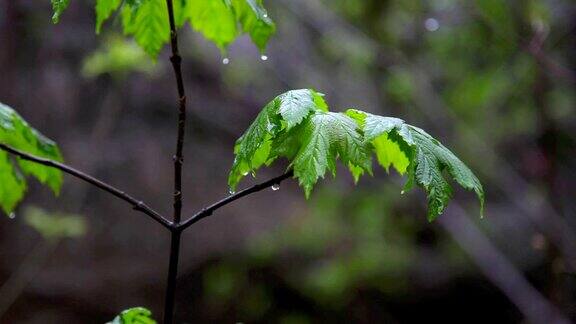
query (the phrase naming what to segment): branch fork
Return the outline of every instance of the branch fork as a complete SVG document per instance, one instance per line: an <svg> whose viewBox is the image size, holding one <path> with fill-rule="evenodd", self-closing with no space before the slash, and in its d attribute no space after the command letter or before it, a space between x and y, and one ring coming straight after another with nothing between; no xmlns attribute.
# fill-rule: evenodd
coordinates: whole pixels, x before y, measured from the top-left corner
<svg viewBox="0 0 576 324"><path fill-rule="evenodd" d="M175 258L174 249L178 243L177 251L179 248L179 244L181 233L197 222L214 214L215 211L247 195L261 191L269 187L280 184L283 181L293 176L293 171L289 171L282 175L242 190L228 196L208 206L203 208L184 221L180 222L174 222L169 220L164 216L147 205L143 200L137 199L123 191L105 182L87 174L66 164L35 156L14 148L0 142L0 149L6 152L25 160L54 168L84 181L130 204L134 210L144 214L160 224L171 232L173 239L171 253L171 258ZM182 191L177 191L174 195L175 201L181 201L182 195ZM173 275L177 268L171 264L169 273ZM169 283L175 284L175 278L169 278ZM164 323L171 323L171 318L167 322L166 317ZM170 290L170 294L174 295L174 291Z"/></svg>
<svg viewBox="0 0 576 324"><path fill-rule="evenodd" d="M150 207L143 201L134 197L115 187L66 164L33 155L4 144L0 142L0 149L22 159L57 169L84 181L129 203L133 209L146 215L170 231L171 239L171 245L167 284L164 309L164 324L173 324L176 283L178 268L181 236L182 232L195 223L214 214L215 211L245 196L279 184L284 180L293 176L293 171L288 171L282 175L232 194L200 210L184 221L182 221L182 171L184 160L184 148L186 117L186 105L187 99L185 91L181 67L182 59L179 53L177 31L174 17L173 0L166 0L170 27L171 49L172 53L170 57L174 72L178 94L178 114L176 152L173 156L174 172L173 209L173 218L170 220Z"/></svg>

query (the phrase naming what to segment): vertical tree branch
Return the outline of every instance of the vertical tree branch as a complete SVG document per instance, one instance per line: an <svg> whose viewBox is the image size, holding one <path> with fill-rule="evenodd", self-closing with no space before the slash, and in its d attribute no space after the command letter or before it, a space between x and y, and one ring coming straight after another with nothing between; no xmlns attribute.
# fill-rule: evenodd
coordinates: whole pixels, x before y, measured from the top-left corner
<svg viewBox="0 0 576 324"><path fill-rule="evenodd" d="M276 177L268 180L264 182L242 190L204 208L195 214L193 216L177 225L177 228L184 232L188 227L205 218L212 215L214 211L248 195L261 191L274 185L279 185L283 181L293 176L294 174L292 170L291 170L281 175Z"/></svg>
<svg viewBox="0 0 576 324"><path fill-rule="evenodd" d="M173 218L173 224L175 225L171 230L171 243L169 267L164 312L164 323L169 324L173 323L176 285L179 260L180 244L181 231L177 228L181 221L182 203L182 182L183 152L185 132L186 114L186 98L181 68L181 57L179 53L176 25L174 15L173 0L166 0L170 27L171 46L172 54L170 58L173 68L177 85L179 107L178 114L176 154L173 156L174 164L174 178L173 207L174 211Z"/></svg>
<svg viewBox="0 0 576 324"><path fill-rule="evenodd" d="M178 124L177 142L175 155L173 156L174 164L174 223L177 224L181 221L182 199L182 178L183 154L184 139L185 135L186 111L186 98L182 74L181 67L181 57L179 54L177 34L174 16L173 4L172 0L166 0L168 10L170 26L171 46L172 54L170 58L173 67L176 80L179 99Z"/></svg>
<svg viewBox="0 0 576 324"><path fill-rule="evenodd" d="M181 234L182 232L178 230L172 230L171 233L170 258L169 265L167 285L166 289L164 311L164 318L163 320L164 324L172 324L174 315L175 303L176 287L179 261Z"/></svg>

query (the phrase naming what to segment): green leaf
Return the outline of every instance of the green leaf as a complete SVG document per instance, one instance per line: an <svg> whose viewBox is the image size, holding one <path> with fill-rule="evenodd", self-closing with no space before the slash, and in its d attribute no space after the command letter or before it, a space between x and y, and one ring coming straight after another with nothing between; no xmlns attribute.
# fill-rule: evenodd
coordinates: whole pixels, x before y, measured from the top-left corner
<svg viewBox="0 0 576 324"><path fill-rule="evenodd" d="M166 4L165 0L146 0L137 2L133 5L125 5L122 9L122 23L125 35L133 35L136 41L151 57L156 58L165 43L167 43L170 37L169 23Z"/></svg>
<svg viewBox="0 0 576 324"><path fill-rule="evenodd" d="M26 189L26 183L23 175L28 175L32 176L42 183L50 187L55 194L58 194L62 184L63 179L62 174L59 170L31 162L20 159L12 159L4 152L0 152L0 179L4 180L0 182L0 205L5 212L9 213L13 211L17 204L22 199ZM33 155L50 159L57 161L62 161L62 157L59 149L56 144L31 127L12 108L0 103L0 142Z"/></svg>
<svg viewBox="0 0 576 324"><path fill-rule="evenodd" d="M291 165L294 170L295 177L299 179L299 184L304 188L306 197L309 197L311 190L319 178L323 178L327 169L335 175L336 171L336 161L339 157L344 164L350 167L355 179L365 171L371 172L370 165L370 156L363 143L363 139L357 125L352 118L340 113L324 112L314 112L304 125L303 130L294 135L300 137L300 148Z"/></svg>
<svg viewBox="0 0 576 324"><path fill-rule="evenodd" d="M345 114L329 112L321 94L308 89L290 91L277 97L266 106L248 129L237 141L234 152L236 156L229 178L229 185L233 191L241 179L250 173L254 174L262 165L269 165L279 157L286 158L290 163L289 167L308 197L318 179L323 178L327 170L336 175L336 161L340 160L350 171L356 180L366 172L371 174L371 153L375 154L379 164L388 171L391 165L401 174L407 174L408 180L404 190L409 189L415 184L423 188L428 195L428 219L433 220L444 211L452 195L452 189L445 177L444 170L459 184L466 189L475 191L483 209L484 195L482 185L470 169L445 147L421 129L409 125L397 118L380 116L353 109L348 110Z"/></svg>
<svg viewBox="0 0 576 324"><path fill-rule="evenodd" d="M242 31L249 34L255 45L263 52L270 38L275 32L275 25L271 19L268 16L267 12L262 4L262 0L233 0L232 4L236 17L237 21L239 21L242 27Z"/></svg>
<svg viewBox="0 0 576 324"><path fill-rule="evenodd" d="M368 145L372 145L376 155L378 163L388 171L391 165L401 174L405 173L414 153L414 142L407 125L403 120L397 118L380 116L353 109L349 109L346 114L354 119L364 131L365 140Z"/></svg>
<svg viewBox="0 0 576 324"><path fill-rule="evenodd" d="M134 307L136 308L131 308L124 311L113 320L106 324L154 324L158 323L151 317L152 312L145 308L141 307Z"/></svg>
<svg viewBox="0 0 576 324"><path fill-rule="evenodd" d="M452 178L465 189L474 191L479 199L481 206L481 214L483 214L484 202L484 191L480 182L470 169L449 150L423 130L414 126L410 126L410 131L414 139L417 150L417 154L414 160L414 178L417 184L423 187L426 191L428 195L428 219L432 221L444 211L452 194L452 189L443 176L443 172L446 168Z"/></svg>
<svg viewBox="0 0 576 324"><path fill-rule="evenodd" d="M64 10L68 7L70 0L51 0L51 2L54 13L52 17L52 22L55 24L59 22L61 14L62 14Z"/></svg>
<svg viewBox="0 0 576 324"><path fill-rule="evenodd" d="M232 7L222 0L188 0L185 9L185 16L190 22L193 29L201 33L223 51L235 40L238 35L237 25L237 21Z"/></svg>
<svg viewBox="0 0 576 324"><path fill-rule="evenodd" d="M16 171L7 153L3 151L0 151L0 206L4 211L7 214L11 213L22 199L27 188L26 182L19 172Z"/></svg>
<svg viewBox="0 0 576 324"><path fill-rule="evenodd" d="M175 20L177 27L182 27L186 22L190 22L191 27L202 34L224 52L227 50L228 46L244 33L248 34L260 51L264 51L265 47L276 28L262 4L262 0L173 0ZM151 57L156 58L162 48L169 40L170 34L166 0L128 0L123 3L119 0L97 0L95 9L96 15L96 32L100 33L103 24L117 10L121 10L122 23L124 34L133 35L137 42Z"/></svg>
<svg viewBox="0 0 576 324"><path fill-rule="evenodd" d="M102 25L112 14L112 13L116 11L121 4L122 0L97 0L95 8L96 14L96 33L99 34L101 30Z"/></svg>
<svg viewBox="0 0 576 324"><path fill-rule="evenodd" d="M278 102L278 110L283 119L286 121L286 129L288 130L301 122L310 112L321 111L327 111L327 106L322 97L324 95L309 89L302 89L300 90L295 90L284 93L277 98Z"/></svg>
<svg viewBox="0 0 576 324"><path fill-rule="evenodd" d="M290 142L292 146L287 146L285 151L275 150L274 154L270 155L272 142L284 139L292 139L286 133L302 122L305 117L316 111L325 112L327 108L321 94L309 89L301 89L287 92L277 97L265 106L261 113L257 116L254 122L236 143L235 150L236 158L229 177L229 185L234 191L240 179L264 164L272 162L276 157L287 155L289 150L295 156L299 144Z"/></svg>

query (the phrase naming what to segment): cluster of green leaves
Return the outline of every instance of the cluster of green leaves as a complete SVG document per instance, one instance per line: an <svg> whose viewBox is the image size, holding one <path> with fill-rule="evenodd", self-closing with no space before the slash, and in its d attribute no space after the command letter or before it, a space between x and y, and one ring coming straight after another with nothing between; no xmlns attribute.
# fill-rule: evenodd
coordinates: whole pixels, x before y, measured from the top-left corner
<svg viewBox="0 0 576 324"><path fill-rule="evenodd" d="M258 48L263 52L270 37L275 31L275 25L268 15L262 4L262 0L173 0L174 15L177 27L182 27L188 21L193 29L201 33L223 51L241 34L247 33ZM124 33L133 36L138 44L153 58L157 57L164 44L168 42L170 38L169 23L166 0L97 0L95 8L96 12L96 32L100 33L103 23L117 12L121 18ZM58 22L60 16L68 5L69 0L51 0L54 8L54 23Z"/></svg>
<svg viewBox="0 0 576 324"><path fill-rule="evenodd" d="M358 110L351 109L343 113L330 112L322 94L310 89L302 89L287 92L277 97L264 107L251 126L237 141L234 152L235 158L229 177L229 183L232 192L243 177L265 165L269 165L278 158L287 158L290 162L289 168L293 171L308 198L316 182L325 176L327 170L336 175L336 161L340 160L350 171L356 182L363 173L372 174L372 155L375 154L379 165L388 170L391 166L401 174L405 174L409 177L404 190L410 190L415 183L426 191L428 198L428 219L433 220L444 211L452 195L452 188L445 178L444 171L461 186L476 193L483 209L484 195L481 183L465 164L460 161L453 153L423 130L407 124L401 119L375 115Z"/></svg>
<svg viewBox="0 0 576 324"><path fill-rule="evenodd" d="M134 307L136 308L131 308L123 311L110 322L106 324L156 324L157 322L151 317L152 313L148 309L141 307Z"/></svg>
<svg viewBox="0 0 576 324"><path fill-rule="evenodd" d="M51 188L54 193L58 194L62 184L63 179L62 174L59 170L43 166L39 164L12 157L4 151L0 151L0 206L4 212L8 214L12 212L17 205L22 199L27 189L27 183L24 175L32 176L44 184ZM59 149L55 143L47 138L31 127L28 124L18 113L11 108L1 103L0 104L0 143L7 145L39 157L43 157L57 161L62 161L62 157Z"/></svg>

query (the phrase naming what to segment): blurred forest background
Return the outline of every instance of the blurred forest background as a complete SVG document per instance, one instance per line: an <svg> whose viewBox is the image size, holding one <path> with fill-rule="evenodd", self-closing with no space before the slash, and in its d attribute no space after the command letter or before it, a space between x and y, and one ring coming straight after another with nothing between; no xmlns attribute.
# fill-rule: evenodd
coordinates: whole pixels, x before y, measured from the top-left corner
<svg viewBox="0 0 576 324"><path fill-rule="evenodd" d="M181 42L190 112L185 174L185 216L228 193L226 177L233 158L233 144L264 105L276 95L289 89L312 87L322 92L335 112L351 107L402 118L439 138L477 173L487 192L486 218L480 220L474 195L458 191L446 214L433 224L425 221L425 195L415 190L401 196L402 178L378 170L373 178L365 177L356 188L348 174L321 182L308 202L294 182L285 182L279 191L268 190L234 203L191 228L184 237L177 302L178 323L423 323L567 323L576 320L576 9L574 0L400 0L267 0L265 4L278 27L263 61L249 39L238 40L225 55L187 27L182 33ZM58 25L52 25L49 0L0 0L0 101L16 108L31 124L61 145L66 161L140 197L167 214L171 206L172 166L176 120L176 91L166 48L156 64L131 43L115 32L111 22L100 37L94 34L93 1L73 1ZM36 185L15 215L0 218L0 323L104 323L125 307L145 306L161 317L169 248L169 232L121 202L69 177L59 198ZM283 173L285 165L276 165L245 185Z"/></svg>

